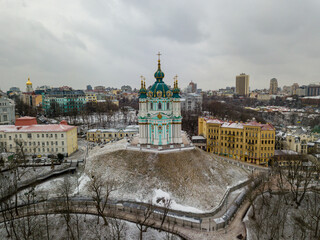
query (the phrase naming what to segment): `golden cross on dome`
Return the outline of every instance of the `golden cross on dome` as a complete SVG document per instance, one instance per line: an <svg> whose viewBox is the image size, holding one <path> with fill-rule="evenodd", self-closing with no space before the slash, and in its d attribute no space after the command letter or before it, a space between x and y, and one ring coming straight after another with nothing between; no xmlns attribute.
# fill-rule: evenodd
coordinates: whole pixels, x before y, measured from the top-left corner
<svg viewBox="0 0 320 240"><path fill-rule="evenodd" d="M158 55L158 59L160 62L160 57L162 54L161 55L160 50L157 55Z"/></svg>

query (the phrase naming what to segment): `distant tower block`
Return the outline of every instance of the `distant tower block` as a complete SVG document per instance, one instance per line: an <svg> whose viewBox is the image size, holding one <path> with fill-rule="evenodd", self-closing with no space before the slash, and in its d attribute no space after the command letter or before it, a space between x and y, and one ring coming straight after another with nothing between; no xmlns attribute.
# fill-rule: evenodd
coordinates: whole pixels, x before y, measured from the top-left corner
<svg viewBox="0 0 320 240"><path fill-rule="evenodd" d="M26 92L33 92L32 81L31 83L30 78L28 78L28 81L26 83Z"/></svg>
<svg viewBox="0 0 320 240"><path fill-rule="evenodd" d="M240 75L236 76L236 93L239 95L244 96L248 96L249 94L249 75L244 74L246 73L241 73Z"/></svg>
<svg viewBox="0 0 320 240"><path fill-rule="evenodd" d="M276 78L272 78L270 81L270 85L269 94L274 95L276 95L278 92L278 82Z"/></svg>
<svg viewBox="0 0 320 240"><path fill-rule="evenodd" d="M139 93L139 113L138 117L139 127L139 143L142 144L159 145L157 146L172 144L182 144L181 129L182 118L181 113L180 90L178 87L177 75L174 79L174 87L172 90L163 82L164 74L161 69L160 58L160 52L158 55L158 68L154 75L156 79L155 83L148 89L146 89L145 78L141 75L141 87Z"/></svg>

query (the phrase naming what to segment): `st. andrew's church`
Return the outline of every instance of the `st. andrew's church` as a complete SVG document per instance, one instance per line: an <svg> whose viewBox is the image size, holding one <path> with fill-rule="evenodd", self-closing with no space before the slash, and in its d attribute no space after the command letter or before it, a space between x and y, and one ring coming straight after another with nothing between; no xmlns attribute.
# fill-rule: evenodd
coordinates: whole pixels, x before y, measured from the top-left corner
<svg viewBox="0 0 320 240"><path fill-rule="evenodd" d="M177 78L174 79L174 86L171 90L163 81L165 74L161 71L160 54L159 54L158 64L158 68L154 75L156 82L146 90L145 80L141 80L141 88L139 92L139 113L138 117L139 129L139 144L156 145L158 146L174 144L182 144L181 127L182 118L181 114L180 91Z"/></svg>

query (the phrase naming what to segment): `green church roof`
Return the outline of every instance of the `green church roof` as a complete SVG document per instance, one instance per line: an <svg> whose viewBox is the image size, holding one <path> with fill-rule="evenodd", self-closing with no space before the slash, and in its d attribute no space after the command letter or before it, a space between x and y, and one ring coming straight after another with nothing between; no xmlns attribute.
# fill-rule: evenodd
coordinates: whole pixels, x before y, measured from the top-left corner
<svg viewBox="0 0 320 240"><path fill-rule="evenodd" d="M175 90L174 88L172 92L170 89L163 81L165 74L162 72L161 67L160 58L158 61L158 68L154 75L155 79L156 77L156 81L147 91L142 85L142 88L140 90L140 94L139 98L154 97L161 97L165 98L170 97L180 98L179 94L180 90L178 88L176 84L175 86Z"/></svg>

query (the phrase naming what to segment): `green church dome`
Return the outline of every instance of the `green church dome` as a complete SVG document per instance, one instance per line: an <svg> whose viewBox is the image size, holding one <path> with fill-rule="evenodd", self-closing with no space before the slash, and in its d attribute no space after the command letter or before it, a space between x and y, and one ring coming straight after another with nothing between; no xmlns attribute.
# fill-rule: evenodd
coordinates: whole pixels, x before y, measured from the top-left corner
<svg viewBox="0 0 320 240"><path fill-rule="evenodd" d="M163 81L163 79L165 75L162 71L161 68L160 58L158 61L158 68L154 75L156 79L155 83L147 90L145 87L145 81L144 84L142 80L141 84L141 88L139 92L139 98L145 98L149 97L150 98L169 98L173 97L174 98L180 98L180 90L178 87L178 83L176 79L174 83L174 88L172 91Z"/></svg>
<svg viewBox="0 0 320 240"><path fill-rule="evenodd" d="M147 97L171 97L172 95L169 87L163 82L164 74L161 69L160 58L158 61L158 69L155 73L154 76L156 79L156 81L151 87L148 91L147 95L149 96Z"/></svg>
<svg viewBox="0 0 320 240"><path fill-rule="evenodd" d="M161 69L160 59L159 61L158 59L158 69L155 73L154 76L157 80L162 81L162 80L164 77L165 76Z"/></svg>

